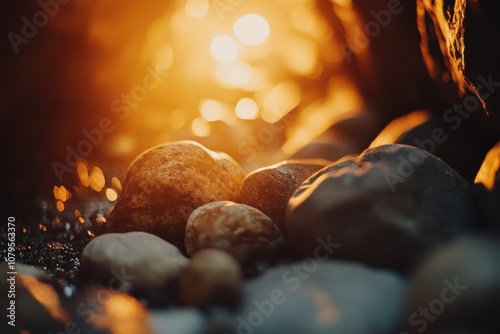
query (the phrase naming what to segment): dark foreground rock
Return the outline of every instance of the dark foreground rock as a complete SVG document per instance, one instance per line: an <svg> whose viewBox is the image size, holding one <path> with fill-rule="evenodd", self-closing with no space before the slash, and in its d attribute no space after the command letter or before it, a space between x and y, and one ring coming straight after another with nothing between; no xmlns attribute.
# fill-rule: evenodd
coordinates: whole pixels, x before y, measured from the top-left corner
<svg viewBox="0 0 500 334"><path fill-rule="evenodd" d="M406 329L409 333L436 332L449 332L467 329L472 333L480 332L495 333L500 332L500 325L498 321L500 314L500 269L497 262L500 257L500 241L498 237L476 235L464 237L437 251L428 257L416 270L410 281L408 301L406 309Z"/></svg>
<svg viewBox="0 0 500 334"><path fill-rule="evenodd" d="M406 294L406 283L402 278L388 271L376 270L357 264L312 259L307 261L284 265L271 269L246 285L244 305L234 318L234 330L230 333L247 334L301 333L314 334L344 334L365 333L380 334L392 333L399 328Z"/></svg>
<svg viewBox="0 0 500 334"><path fill-rule="evenodd" d="M318 245L318 238L329 239L336 243L340 243L341 247L332 254L334 258L352 260L375 266L389 268L405 273L409 271L419 259L435 247L452 239L473 226L476 220L470 185L457 173L438 158L417 148L398 144L381 146L367 150L357 158L346 158L321 170L306 180L289 201L286 219L286 227L290 244L303 257L312 256Z"/></svg>

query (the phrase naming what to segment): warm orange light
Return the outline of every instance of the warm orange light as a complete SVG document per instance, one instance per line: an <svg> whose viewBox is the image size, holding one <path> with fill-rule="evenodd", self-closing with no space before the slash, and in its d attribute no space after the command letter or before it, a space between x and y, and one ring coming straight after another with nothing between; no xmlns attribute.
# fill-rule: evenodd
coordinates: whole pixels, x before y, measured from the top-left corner
<svg viewBox="0 0 500 334"><path fill-rule="evenodd" d="M143 305L136 299L127 295L116 293L112 293L107 291L103 293L108 297L99 305L104 309L101 313L97 312L93 314L94 316L89 318L92 325L97 328L111 334L123 334L146 333L152 333L153 331L149 324L147 311ZM100 295L99 290L96 295Z"/></svg>
<svg viewBox="0 0 500 334"><path fill-rule="evenodd" d="M333 3L339 5L339 6L347 8L351 8L352 6L352 0L332 0Z"/></svg>
<svg viewBox="0 0 500 334"><path fill-rule="evenodd" d="M93 167L90 177L90 184L91 188L97 192L100 192L103 188L105 184L105 179L104 175L102 171L99 167Z"/></svg>
<svg viewBox="0 0 500 334"><path fill-rule="evenodd" d="M387 144L392 144L396 142L402 136L407 132L426 122L431 119L431 115L428 111L424 110L418 110L401 117L394 120L386 126L383 130L373 141L368 148L371 148Z"/></svg>
<svg viewBox="0 0 500 334"><path fill-rule="evenodd" d="M257 118L259 109L257 104L253 99L249 98L243 98L238 101L238 102L235 108L235 112L237 116L241 119L253 119Z"/></svg>
<svg viewBox="0 0 500 334"><path fill-rule="evenodd" d="M155 65L156 70L159 72L163 72L170 68L173 63L174 59L174 53L172 48L168 45L165 45L158 49L158 50L155 55L153 62Z"/></svg>
<svg viewBox="0 0 500 334"><path fill-rule="evenodd" d="M282 81L268 92L264 98L262 105L261 118L268 123L273 123L278 121L299 104L301 100L301 90L297 83L290 81Z"/></svg>
<svg viewBox="0 0 500 334"><path fill-rule="evenodd" d="M293 52L285 52L284 57L286 63L291 70L297 74L305 76L312 74L316 68L318 56L316 47L314 43L310 40L303 38L292 38L287 44L286 50L293 50Z"/></svg>
<svg viewBox="0 0 500 334"><path fill-rule="evenodd" d="M107 190L106 188L106 196L108 200L112 202L116 200L118 196L117 192L113 189L112 188L108 188Z"/></svg>
<svg viewBox="0 0 500 334"><path fill-rule="evenodd" d="M193 134L199 137L206 137L210 134L211 130L210 126L203 118L199 117L196 117L192 122L192 130Z"/></svg>
<svg viewBox="0 0 500 334"><path fill-rule="evenodd" d="M268 37L270 32L270 28L268 23L265 18L259 15L255 14L248 14L238 19L233 26L233 30L238 39L242 44L249 45L257 45L263 43Z"/></svg>
<svg viewBox="0 0 500 334"><path fill-rule="evenodd" d="M210 122L213 121L221 120L223 115L223 105L218 101L217 101L210 99L204 99L200 101L199 106L200 113L201 115L205 120Z"/></svg>
<svg viewBox="0 0 500 334"><path fill-rule="evenodd" d="M120 180L116 177L112 177L111 182L113 189L115 189L117 192L121 192L122 189L122 185Z"/></svg>
<svg viewBox="0 0 500 334"><path fill-rule="evenodd" d="M56 207L59 212L60 212L64 211L65 207L64 203L60 200L59 199L56 203Z"/></svg>
<svg viewBox="0 0 500 334"><path fill-rule="evenodd" d="M249 83L252 78L253 74L253 69L249 64L241 62L226 64L218 64L215 69L215 78L222 84L231 88L235 87L240 88L244 88Z"/></svg>
<svg viewBox="0 0 500 334"><path fill-rule="evenodd" d="M170 113L169 118L169 123L170 127L174 130L178 130L185 126L187 122L186 113L181 110L177 109Z"/></svg>
<svg viewBox="0 0 500 334"><path fill-rule="evenodd" d="M71 194L65 187L61 185L60 187L56 186L54 186L53 191L54 198L61 201L62 202L66 202L70 197L71 199Z"/></svg>
<svg viewBox="0 0 500 334"><path fill-rule="evenodd" d="M34 299L40 303L53 319L59 322L63 323L67 323L70 319L67 313L62 307L60 300L57 293L51 285L39 281L34 277L24 275L20 275L18 279L24 288L31 294Z"/></svg>
<svg viewBox="0 0 500 334"><path fill-rule="evenodd" d="M226 63L232 62L236 60L238 56L239 51L238 46L234 40L230 37L226 35L218 35L212 40L210 49L213 57L218 61Z"/></svg>
<svg viewBox="0 0 500 334"><path fill-rule="evenodd" d="M88 187L90 185L90 181L88 171L87 165L83 162L79 162L77 166L77 173L81 183L84 187Z"/></svg>
<svg viewBox="0 0 500 334"><path fill-rule="evenodd" d="M207 0L188 0L185 6L185 11L187 15L193 18L202 18L206 16L208 12L209 8L209 1Z"/></svg>

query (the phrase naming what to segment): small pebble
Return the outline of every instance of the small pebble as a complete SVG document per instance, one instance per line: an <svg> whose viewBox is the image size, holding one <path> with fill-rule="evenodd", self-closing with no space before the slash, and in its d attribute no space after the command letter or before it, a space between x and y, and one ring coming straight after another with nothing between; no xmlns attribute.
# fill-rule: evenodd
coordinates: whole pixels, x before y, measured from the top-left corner
<svg viewBox="0 0 500 334"><path fill-rule="evenodd" d="M194 307L205 308L214 305L220 305L227 306L231 308L236 307L240 301L242 286L243 282L240 264L229 253L216 249L202 249L194 254L190 262L181 275L179 282L179 288L180 300L184 305Z"/></svg>

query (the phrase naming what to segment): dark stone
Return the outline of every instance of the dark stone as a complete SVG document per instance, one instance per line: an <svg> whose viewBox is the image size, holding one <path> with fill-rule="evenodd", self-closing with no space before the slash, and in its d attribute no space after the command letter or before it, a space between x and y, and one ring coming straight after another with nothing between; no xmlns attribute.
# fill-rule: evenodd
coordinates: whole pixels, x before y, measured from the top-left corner
<svg viewBox="0 0 500 334"><path fill-rule="evenodd" d="M303 181L322 168L332 163L331 161L319 159L305 159L303 160L289 160L281 162L271 166L260 168L248 174L243 183L240 193L239 202L258 209L272 219L274 223L278 226L284 235L287 235L284 229L285 213L288 201L293 194Z"/></svg>
<svg viewBox="0 0 500 334"><path fill-rule="evenodd" d="M408 320L406 324L412 333L427 331L432 332L466 329L496 333L500 332L500 327L498 320L500 313L500 268L497 263L500 256L500 239L484 235L473 235L461 238L429 255L416 269L409 283L408 303L406 309ZM420 313L425 308L429 310L429 321ZM413 323L409 322L412 316Z"/></svg>
<svg viewBox="0 0 500 334"><path fill-rule="evenodd" d="M304 257L311 256L318 246L318 238L342 245L331 254L333 258L352 260L375 266L389 268L405 273L413 267L420 258L437 246L459 235L474 225L476 217L470 186L462 177L438 158L419 149L409 146L396 144L381 146L367 150L355 159L345 158L321 170L306 180L289 201L286 219L289 242L299 255Z"/></svg>
<svg viewBox="0 0 500 334"><path fill-rule="evenodd" d="M470 122L469 116L471 113L464 109L464 117L450 109L436 110L432 111L420 110L398 118L394 120L385 127L369 147L395 143L414 146L424 150L438 157L456 171L465 179L472 184L487 152L498 140L498 135L488 135L488 131L479 128ZM477 111L475 117L488 118L488 116Z"/></svg>

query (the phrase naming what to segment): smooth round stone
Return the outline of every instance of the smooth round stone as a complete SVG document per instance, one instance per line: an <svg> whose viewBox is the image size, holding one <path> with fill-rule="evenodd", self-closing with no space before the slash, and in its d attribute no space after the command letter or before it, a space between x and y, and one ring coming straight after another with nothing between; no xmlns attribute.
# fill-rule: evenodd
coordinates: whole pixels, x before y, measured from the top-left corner
<svg viewBox="0 0 500 334"><path fill-rule="evenodd" d="M306 159L302 160L289 160L255 170L247 175L243 183L240 193L239 202L253 207L258 209L271 218L284 234L286 235L284 228L285 213L288 201L295 191L301 184L305 180L320 169L332 163L331 161L319 159Z"/></svg>
<svg viewBox="0 0 500 334"><path fill-rule="evenodd" d="M342 334L367 333L377 334L396 333L401 324L406 293L406 281L399 276L389 271L372 269L356 263L327 261L323 258L312 259L273 268L261 276L247 283L245 290L244 304L241 309L235 316L235 329L233 333L271 334L278 333Z"/></svg>
<svg viewBox="0 0 500 334"><path fill-rule="evenodd" d="M287 235L291 246L302 257L311 256L318 245L318 238L342 244L340 248L331 254L333 258L351 260L379 267L389 268L404 273L408 272L427 252L463 233L475 224L476 216L470 185L457 173L438 158L420 149L404 145L395 144L380 146L367 150L357 158L345 158L321 170L306 180L289 201L286 219Z"/></svg>
<svg viewBox="0 0 500 334"><path fill-rule="evenodd" d="M190 262L183 272L179 280L179 293L181 302L185 305L194 307L205 308L212 305L222 305L230 307L236 307L240 300L243 281L241 268L239 262L232 256L228 253L217 249L202 249L193 255Z"/></svg>
<svg viewBox="0 0 500 334"><path fill-rule="evenodd" d="M157 235L184 250L184 236L187 219L193 210L207 203L219 200L236 200L246 173L231 157L224 153L216 153L193 141L179 141L155 147L144 152L133 162L128 171L124 182L123 191L109 217L111 232L145 231Z"/></svg>
<svg viewBox="0 0 500 334"><path fill-rule="evenodd" d="M83 250L81 256L81 272L84 277L100 282L106 286L127 291L161 290L165 288L178 277L189 261L177 247L154 235L144 232L130 232L128 233L109 233L94 238Z"/></svg>
<svg viewBox="0 0 500 334"><path fill-rule="evenodd" d="M226 251L233 255L239 262L246 263L262 260L279 258L285 246L285 240L279 229L271 219L259 210L250 206L229 201L218 201L201 206L192 213L188 220L186 228L186 251L191 255L203 248L214 248Z"/></svg>
<svg viewBox="0 0 500 334"><path fill-rule="evenodd" d="M500 257L500 237L489 235L475 235L461 238L441 248L426 258L416 269L409 283L409 292L406 310L406 326L408 332L442 332L463 329L468 329L493 333L500 333L500 325L498 321L500 314L500 268L498 264Z"/></svg>

